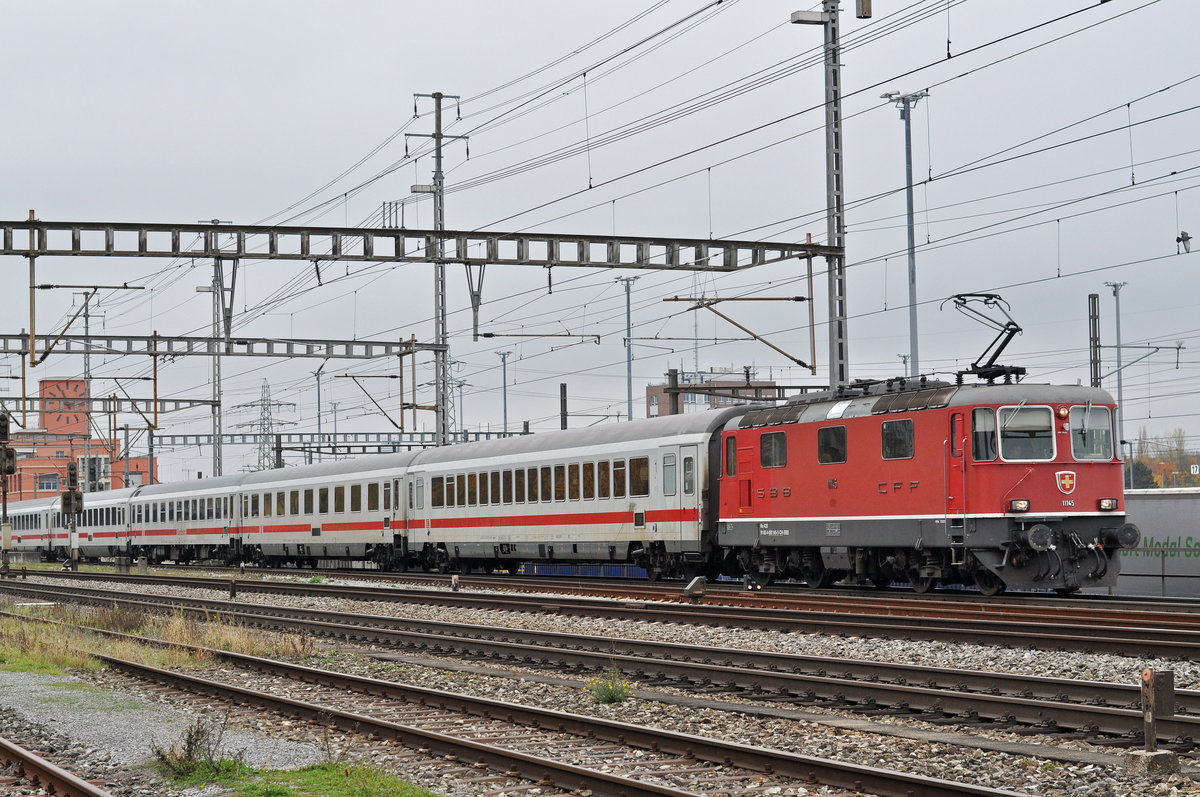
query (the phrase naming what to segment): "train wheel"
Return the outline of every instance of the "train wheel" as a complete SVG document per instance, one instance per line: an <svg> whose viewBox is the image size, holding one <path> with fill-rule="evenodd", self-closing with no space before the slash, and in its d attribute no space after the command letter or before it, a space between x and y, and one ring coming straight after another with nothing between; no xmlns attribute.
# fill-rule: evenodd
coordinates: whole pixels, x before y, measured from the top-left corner
<svg viewBox="0 0 1200 797"><path fill-rule="evenodd" d="M989 570L981 569L974 571L973 577L980 594L989 597L997 595L1005 591L1007 586L1003 580Z"/></svg>
<svg viewBox="0 0 1200 797"><path fill-rule="evenodd" d="M909 581L913 591L919 594L925 594L934 588L938 582L938 578L931 576L922 576L914 574L910 574Z"/></svg>
<svg viewBox="0 0 1200 797"><path fill-rule="evenodd" d="M802 568L802 573L804 580L809 587L815 589L822 589L830 587L836 579L834 573L823 566L823 564L817 564L815 565L809 565Z"/></svg>

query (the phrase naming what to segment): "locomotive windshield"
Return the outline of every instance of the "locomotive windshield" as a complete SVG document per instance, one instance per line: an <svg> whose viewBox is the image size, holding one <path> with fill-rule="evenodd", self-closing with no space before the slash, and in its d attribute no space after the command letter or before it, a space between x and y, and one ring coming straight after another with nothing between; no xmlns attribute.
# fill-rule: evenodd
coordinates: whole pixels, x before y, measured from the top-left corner
<svg viewBox="0 0 1200 797"><path fill-rule="evenodd" d="M1089 406L1087 407L1077 406L1070 409L1070 425L1073 457L1077 460L1111 460L1113 456L1113 440L1111 416L1109 408Z"/></svg>
<svg viewBox="0 0 1200 797"><path fill-rule="evenodd" d="M1018 407L1000 408L999 415L1001 454L1005 460L1050 460L1054 458L1053 418L1049 407Z"/></svg>

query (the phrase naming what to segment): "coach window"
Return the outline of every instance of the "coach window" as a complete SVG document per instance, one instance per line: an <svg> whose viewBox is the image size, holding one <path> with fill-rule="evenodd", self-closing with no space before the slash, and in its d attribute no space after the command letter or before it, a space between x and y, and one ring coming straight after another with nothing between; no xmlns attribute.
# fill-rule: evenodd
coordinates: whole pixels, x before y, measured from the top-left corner
<svg viewBox="0 0 1200 797"><path fill-rule="evenodd" d="M663 478L663 488L662 492L664 496L672 496L676 494L676 456L673 454L664 454L662 470Z"/></svg>
<svg viewBox="0 0 1200 797"><path fill-rule="evenodd" d="M735 476L737 472L736 459L736 437L732 434L726 437L725 444L725 476Z"/></svg>
<svg viewBox="0 0 1200 797"><path fill-rule="evenodd" d="M300 516L300 494L299 490L293 490L289 492L290 514L293 516Z"/></svg>
<svg viewBox="0 0 1200 797"><path fill-rule="evenodd" d="M629 459L629 492L631 496L649 496L650 476L649 459L645 457Z"/></svg>
<svg viewBox="0 0 1200 797"><path fill-rule="evenodd" d="M886 460L911 459L914 455L914 428L912 419L903 419L892 421L883 421L881 428L881 442L882 458Z"/></svg>
<svg viewBox="0 0 1200 797"><path fill-rule="evenodd" d="M567 469L568 475L568 498L571 500L580 500L581 495L580 474L580 467L579 463L569 464Z"/></svg>
<svg viewBox="0 0 1200 797"><path fill-rule="evenodd" d="M447 505L462 507L467 505L467 501L466 478L464 474L459 474L453 477L447 477Z"/></svg>
<svg viewBox="0 0 1200 797"><path fill-rule="evenodd" d="M344 486L336 486L334 489L334 513L344 513L346 508L345 495L346 490Z"/></svg>
<svg viewBox="0 0 1200 797"><path fill-rule="evenodd" d="M526 498L525 491L525 481L526 471L523 469L514 470L514 503L525 503Z"/></svg>
<svg viewBox="0 0 1200 797"><path fill-rule="evenodd" d="M598 497L602 499L610 498L610 469L608 461L602 461L597 464L598 486Z"/></svg>
<svg viewBox="0 0 1200 797"><path fill-rule="evenodd" d="M490 490L490 503L496 505L501 503L501 471L492 471L489 476Z"/></svg>
<svg viewBox="0 0 1200 797"><path fill-rule="evenodd" d="M382 490L382 506L385 511L391 511L391 483L386 481L385 480Z"/></svg>
<svg viewBox="0 0 1200 797"><path fill-rule="evenodd" d="M329 488L320 488L318 491L318 514L324 515L329 513L330 506L329 501Z"/></svg>
<svg viewBox="0 0 1200 797"><path fill-rule="evenodd" d="M350 512L362 512L362 486L359 484L352 484L350 490Z"/></svg>
<svg viewBox="0 0 1200 797"><path fill-rule="evenodd" d="M490 503L489 496L489 480L487 472L483 472L478 475L479 505L484 506Z"/></svg>
<svg viewBox="0 0 1200 797"><path fill-rule="evenodd" d="M251 497L251 517L259 517L259 512L260 498L259 494L253 494Z"/></svg>
<svg viewBox="0 0 1200 797"><path fill-rule="evenodd" d="M503 493L503 503L508 504L512 504L514 499L513 484L513 471L507 470L502 473Z"/></svg>
<svg viewBox="0 0 1200 797"><path fill-rule="evenodd" d="M553 494L553 489L552 468L549 466L543 466L540 470L540 484L539 491L542 502L548 502L552 500Z"/></svg>
<svg viewBox="0 0 1200 797"><path fill-rule="evenodd" d="M582 464L582 495L585 500L590 500L595 498L595 464L591 462L587 462Z"/></svg>
<svg viewBox="0 0 1200 797"><path fill-rule="evenodd" d="M612 488L613 498L621 498L625 497L626 491L626 469L624 460L613 460Z"/></svg>
<svg viewBox="0 0 1200 797"><path fill-rule="evenodd" d="M419 511L424 508L424 480L419 477L416 481L417 494L416 497L416 507Z"/></svg>
<svg viewBox="0 0 1200 797"><path fill-rule="evenodd" d="M1070 409L1069 423L1071 435L1073 457L1077 460L1112 460L1114 452L1111 415L1108 408L1091 406L1075 406Z"/></svg>
<svg viewBox="0 0 1200 797"><path fill-rule="evenodd" d="M467 505L474 506L478 503L478 491L476 474L472 473L466 476L467 494Z"/></svg>
<svg viewBox="0 0 1200 797"><path fill-rule="evenodd" d="M972 455L975 462L994 461L998 458L996 431L996 417L994 411L989 408L975 408L972 414Z"/></svg>
<svg viewBox="0 0 1200 797"><path fill-rule="evenodd" d="M695 491L695 459L689 456L683 458L683 491L685 495L693 495Z"/></svg>
<svg viewBox="0 0 1200 797"><path fill-rule="evenodd" d="M431 507L436 508L443 508L444 502L443 477L438 476L431 479ZM388 486L385 484L385 497L388 493Z"/></svg>
<svg viewBox="0 0 1200 797"><path fill-rule="evenodd" d="M379 504L380 484L372 482L367 484L367 511L379 511Z"/></svg>
<svg viewBox="0 0 1200 797"><path fill-rule="evenodd" d="M554 494L555 501L562 501L566 499L567 486L566 479L566 467L563 465L555 465L554 470L555 485Z"/></svg>
<svg viewBox="0 0 1200 797"><path fill-rule="evenodd" d="M832 426L818 429L817 439L818 445L818 461L822 464L834 464L846 462L847 455L846 432L846 426Z"/></svg>
<svg viewBox="0 0 1200 797"><path fill-rule="evenodd" d="M538 500L538 468L530 468L526 470L527 476L527 503L536 503Z"/></svg>
<svg viewBox="0 0 1200 797"><path fill-rule="evenodd" d="M1000 448L1001 454L1005 460L1051 460L1054 455L1054 441L1052 413L1049 407L1023 407L1019 406L999 409Z"/></svg>
<svg viewBox="0 0 1200 797"><path fill-rule="evenodd" d="M787 466L786 433L781 431L763 434L760 441L760 465L764 468L775 468Z"/></svg>
<svg viewBox="0 0 1200 797"><path fill-rule="evenodd" d="M273 505L272 496L269 492L262 496L262 502L263 514L265 517L269 517L273 515Z"/></svg>
<svg viewBox="0 0 1200 797"><path fill-rule="evenodd" d="M314 515L314 491L311 489L306 489L303 494L304 502L303 501L305 515Z"/></svg>

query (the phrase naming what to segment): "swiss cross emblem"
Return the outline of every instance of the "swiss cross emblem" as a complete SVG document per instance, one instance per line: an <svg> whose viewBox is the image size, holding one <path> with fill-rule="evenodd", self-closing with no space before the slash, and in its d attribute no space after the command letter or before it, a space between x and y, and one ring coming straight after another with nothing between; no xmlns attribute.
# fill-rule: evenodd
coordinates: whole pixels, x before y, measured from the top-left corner
<svg viewBox="0 0 1200 797"><path fill-rule="evenodd" d="M1057 487L1063 494L1070 494L1074 491L1076 484L1076 473L1069 471L1056 472Z"/></svg>

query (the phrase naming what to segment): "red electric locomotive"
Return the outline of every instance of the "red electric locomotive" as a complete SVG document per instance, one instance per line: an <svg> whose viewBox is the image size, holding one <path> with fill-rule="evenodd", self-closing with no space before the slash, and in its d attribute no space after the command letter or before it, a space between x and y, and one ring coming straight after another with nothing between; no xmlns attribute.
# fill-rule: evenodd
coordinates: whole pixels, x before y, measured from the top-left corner
<svg viewBox="0 0 1200 797"><path fill-rule="evenodd" d="M1137 547L1141 536L1136 527L1125 522L1121 459L1114 441L1114 401L1105 391L1091 387L1012 384L955 385L922 380L864 384L792 400L784 406L751 410L725 424L721 442L718 539L726 572L741 572L761 583L777 576L802 577L813 587L843 579L879 585L906 580L920 593L940 583L972 583L989 596L1010 587L1051 588L1066 594L1087 586L1112 586L1118 573L1117 549Z"/></svg>

